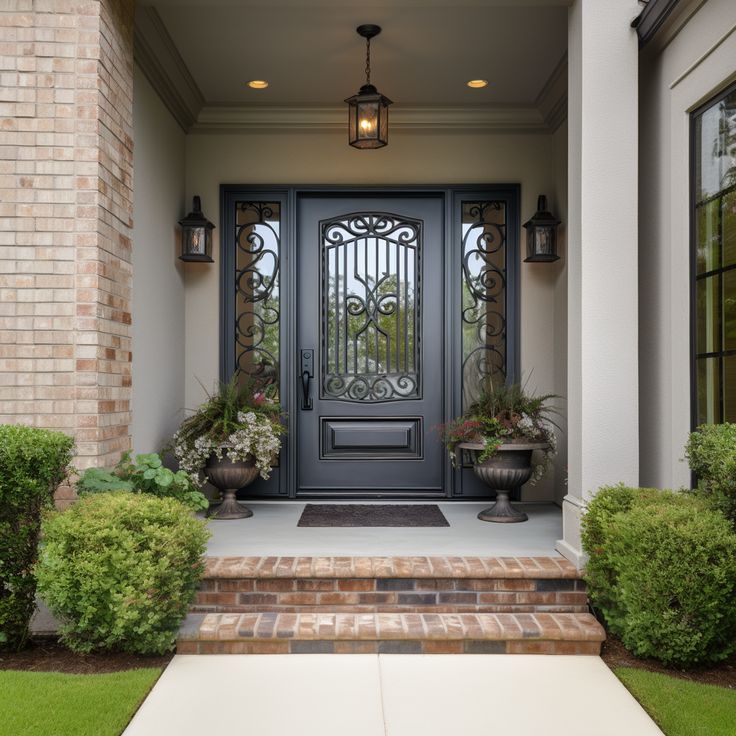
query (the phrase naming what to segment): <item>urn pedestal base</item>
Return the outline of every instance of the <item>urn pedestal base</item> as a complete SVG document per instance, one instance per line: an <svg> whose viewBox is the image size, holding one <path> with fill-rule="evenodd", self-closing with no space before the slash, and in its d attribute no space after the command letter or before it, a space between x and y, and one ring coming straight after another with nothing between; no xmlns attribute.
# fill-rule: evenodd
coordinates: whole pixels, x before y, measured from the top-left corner
<svg viewBox="0 0 736 736"><path fill-rule="evenodd" d="M219 490L222 496L222 501L214 506L209 514L209 519L224 520L241 519L253 516L253 511L236 500L236 492L254 481L258 475L258 470L252 461L238 462L231 461L225 452L221 460L213 455L208 459L205 469L205 473L210 482Z"/></svg>
<svg viewBox="0 0 736 736"><path fill-rule="evenodd" d="M497 494L495 504L479 513L477 518L482 521L500 523L515 523L528 521L527 514L515 508L509 501L509 493L515 489L519 488L531 478L533 470L532 463L532 451L545 449L546 445L542 443L514 443L502 444L491 457L481 462L477 461L484 448L484 444L467 442L459 445L459 449L471 451L474 462L473 468L475 476Z"/></svg>

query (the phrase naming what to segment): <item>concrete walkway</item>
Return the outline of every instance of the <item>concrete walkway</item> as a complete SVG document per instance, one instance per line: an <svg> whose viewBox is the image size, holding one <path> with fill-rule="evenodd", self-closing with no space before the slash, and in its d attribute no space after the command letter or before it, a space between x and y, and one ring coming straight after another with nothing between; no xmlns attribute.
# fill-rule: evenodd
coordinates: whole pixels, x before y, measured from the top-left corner
<svg viewBox="0 0 736 736"><path fill-rule="evenodd" d="M657 727L598 656L499 655L176 655L123 736L414 736L628 736L663 736Z"/></svg>

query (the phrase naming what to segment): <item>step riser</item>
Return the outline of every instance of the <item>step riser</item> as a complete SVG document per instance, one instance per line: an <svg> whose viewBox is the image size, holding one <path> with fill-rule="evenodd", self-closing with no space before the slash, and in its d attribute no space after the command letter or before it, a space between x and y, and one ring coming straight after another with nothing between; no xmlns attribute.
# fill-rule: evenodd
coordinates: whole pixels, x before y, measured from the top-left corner
<svg viewBox="0 0 736 736"><path fill-rule="evenodd" d="M561 655L600 655L600 642L548 641L487 641L483 640L443 641L403 641L381 640L377 641L268 641L242 642L220 641L180 641L177 645L177 654L385 654L538 654Z"/></svg>
<svg viewBox="0 0 736 736"><path fill-rule="evenodd" d="M420 578L332 579L244 579L208 579L204 581L192 607L193 612L259 612L270 611L286 613L311 612L487 612L491 613L558 612L586 612L587 598L583 581L570 579L424 579Z"/></svg>

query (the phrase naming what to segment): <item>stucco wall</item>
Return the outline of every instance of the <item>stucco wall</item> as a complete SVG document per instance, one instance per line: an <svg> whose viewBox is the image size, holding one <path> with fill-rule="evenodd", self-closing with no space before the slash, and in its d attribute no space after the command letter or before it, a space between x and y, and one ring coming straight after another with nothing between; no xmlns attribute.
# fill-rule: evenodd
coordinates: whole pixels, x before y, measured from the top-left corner
<svg viewBox="0 0 736 736"><path fill-rule="evenodd" d="M639 237L640 363L640 481L643 485L680 486L690 484L690 474L683 458L683 447L690 429L690 403L689 142L690 112L716 94L736 78L736 4L731 0L707 0L663 50L657 47L657 39L642 54L640 64L640 229Z"/></svg>
<svg viewBox="0 0 736 736"><path fill-rule="evenodd" d="M156 452L175 430L181 417L179 413L184 406L185 348L184 314L185 304L181 263L178 259L177 221L183 214L185 173L184 169L185 135L137 67L134 82L134 126L135 130L132 334L133 347L132 374L133 389L132 408L132 445L135 452Z"/></svg>
<svg viewBox="0 0 736 736"><path fill-rule="evenodd" d="M501 134L395 131L387 148L375 151L358 151L347 146L344 131L327 132L189 135L186 141L186 198L199 193L206 215L218 226L214 258L219 263L219 184L362 184L367 185L520 183L522 194L522 223L534 213L538 194L546 193L556 211L567 186L560 180L556 165L566 167L566 154L556 155L555 142L565 135ZM565 362L564 259L558 264L521 264L521 366L530 387L538 391L564 394L564 380L560 380L560 367ZM218 348L219 268L193 264L186 266L186 406L194 406L203 398L200 382L209 387L218 377ZM564 495L563 474L557 471L537 486L526 488L525 499L550 499Z"/></svg>

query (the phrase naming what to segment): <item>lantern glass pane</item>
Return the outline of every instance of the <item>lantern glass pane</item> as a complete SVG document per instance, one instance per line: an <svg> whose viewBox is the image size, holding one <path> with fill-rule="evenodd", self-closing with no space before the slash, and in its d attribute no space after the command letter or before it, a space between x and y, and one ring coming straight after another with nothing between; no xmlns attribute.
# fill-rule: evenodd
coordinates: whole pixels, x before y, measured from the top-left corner
<svg viewBox="0 0 736 736"><path fill-rule="evenodd" d="M388 106L381 104L381 107L379 119L379 134L378 136L382 143L387 144L388 140Z"/></svg>
<svg viewBox="0 0 736 736"><path fill-rule="evenodd" d="M368 103L359 103L358 108L359 112L358 117L358 140L371 140L377 138L378 130L379 102L370 102Z"/></svg>
<svg viewBox="0 0 736 736"><path fill-rule="evenodd" d="M184 230L184 253L192 255L206 255L206 239L207 235L205 226L195 227L186 227Z"/></svg>
<svg viewBox="0 0 736 736"><path fill-rule="evenodd" d="M550 226L538 226L533 229L534 235L534 250L537 255L553 255L555 252L555 228Z"/></svg>

